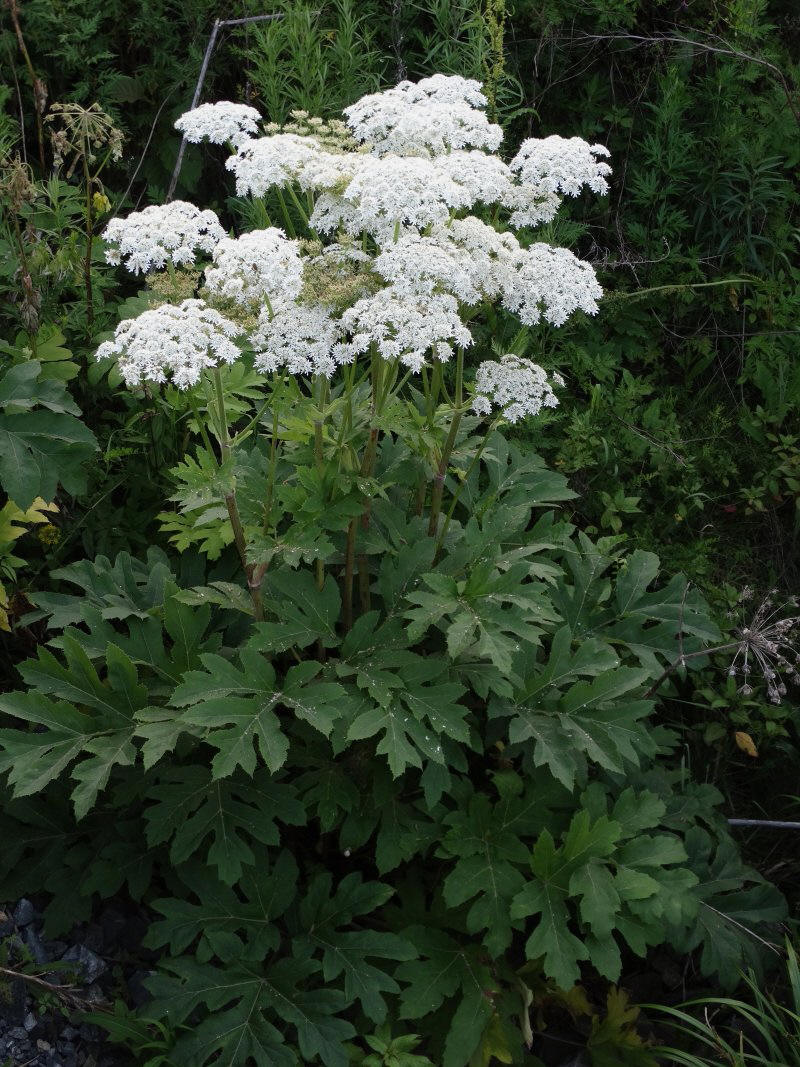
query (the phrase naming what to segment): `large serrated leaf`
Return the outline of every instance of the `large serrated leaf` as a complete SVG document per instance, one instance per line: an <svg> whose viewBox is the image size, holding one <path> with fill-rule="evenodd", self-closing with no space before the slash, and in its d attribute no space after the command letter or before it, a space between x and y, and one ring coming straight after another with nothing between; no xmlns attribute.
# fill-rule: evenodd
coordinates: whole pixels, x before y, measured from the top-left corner
<svg viewBox="0 0 800 1067"><path fill-rule="evenodd" d="M339 640L335 627L340 612L341 600L337 584L331 576L326 579L323 589L319 590L312 574L306 570L295 572L288 570L271 575L266 585L264 600L267 611L275 616L277 621L269 621L256 624L251 645L263 651L285 651L293 647L301 649L319 640L328 647L337 645Z"/></svg>
<svg viewBox="0 0 800 1067"><path fill-rule="evenodd" d="M174 864L183 863L199 854L207 855L208 863L217 868L221 880L231 886L241 878L244 867L257 863L253 847L258 844L275 845L281 839L275 820L292 825L305 824L305 811L290 785L273 781L266 772L256 772L252 780L242 778L213 780L210 770L201 766L187 765L166 770L147 795L154 803L144 810L148 843L153 844L170 843L170 854Z"/></svg>

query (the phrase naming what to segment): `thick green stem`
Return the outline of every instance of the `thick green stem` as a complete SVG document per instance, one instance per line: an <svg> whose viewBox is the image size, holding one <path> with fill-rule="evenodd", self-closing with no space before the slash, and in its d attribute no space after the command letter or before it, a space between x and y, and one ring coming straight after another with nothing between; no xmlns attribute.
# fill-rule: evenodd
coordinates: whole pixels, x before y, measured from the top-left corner
<svg viewBox="0 0 800 1067"><path fill-rule="evenodd" d="M377 451L379 429L375 424L384 407L396 375L396 365L386 365L383 359L374 351L372 358L372 424L362 463L362 477L369 478L373 472ZM370 609L370 586L369 565L366 553L362 552L358 558L359 586L359 595L362 614ZM360 522L361 528L364 534L368 531L371 518L371 498L366 496Z"/></svg>
<svg viewBox="0 0 800 1067"><path fill-rule="evenodd" d="M324 405L327 380L322 375L318 375L314 385L315 400L317 405L318 417L314 419L314 435L315 441L314 450L317 470L321 477L324 468L323 433ZM317 558L315 562L317 589L323 591L325 580L325 566L322 558ZM317 643L318 658L323 662L326 657L323 643L320 638Z"/></svg>
<svg viewBox="0 0 800 1067"><path fill-rule="evenodd" d="M367 479L371 476L376 459L379 434L379 428L375 424L388 395L388 390L383 389L384 361L373 351L371 363L372 379L372 414L370 431L361 464L361 476ZM359 522L364 532L369 528L371 505L370 497L366 497L364 503L364 508L360 520L352 520L348 528L345 556L344 595L344 624L348 631L352 625L353 616L352 607L356 539ZM365 552L359 556L359 582L360 600L362 611L369 610L370 595L368 562ZM387 368L386 373L391 376L391 370Z"/></svg>
<svg viewBox="0 0 800 1067"><path fill-rule="evenodd" d="M456 407L434 480L428 534L433 537L437 531L447 471L457 435L463 412L463 385L464 351L460 346L457 353L456 380L455 389Z"/></svg>
<svg viewBox="0 0 800 1067"><path fill-rule="evenodd" d="M277 457L278 443L278 415L277 386L273 393L273 414L267 489L266 508L264 523L264 531L268 534L271 523L271 513ZM279 384L283 385L283 378Z"/></svg>
<svg viewBox="0 0 800 1067"><path fill-rule="evenodd" d="M443 544L453 515L461 494L462 489L475 467L478 463L491 435L499 420L495 420L489 428L457 489L454 494L443 525L435 544L433 560L434 565L438 562Z"/></svg>
<svg viewBox="0 0 800 1067"><path fill-rule="evenodd" d="M290 183L287 188L291 199L302 219L306 227L314 240L319 240L319 236L311 226L309 216L298 197L292 185Z"/></svg>
<svg viewBox="0 0 800 1067"><path fill-rule="evenodd" d="M234 536L234 540L246 578L254 609L255 618L259 621L263 619L263 604L261 594L261 586L266 566L248 563L246 540L236 498L235 490L231 489L224 496ZM219 440L222 464L231 456L231 443L229 437L220 369L214 368L214 381L218 409L217 416L218 420L217 433Z"/></svg>
<svg viewBox="0 0 800 1067"><path fill-rule="evenodd" d="M244 428L237 432L231 440L231 446L234 447L243 441L251 430L256 426L265 412L272 402L272 398L268 398L259 409L257 413L250 419Z"/></svg>
<svg viewBox="0 0 800 1067"><path fill-rule="evenodd" d="M431 384L429 400L430 405L431 415L435 414L438 404L441 387L442 369L442 365L437 359L433 365L431 377Z"/></svg>
<svg viewBox="0 0 800 1067"><path fill-rule="evenodd" d="M280 187L276 187L277 198L282 211L288 234L292 238L296 238L296 231L287 207L286 202Z"/></svg>
<svg viewBox="0 0 800 1067"><path fill-rule="evenodd" d="M344 609L343 614L346 631L351 628L353 619L353 585L355 569L355 552L357 531L359 522L363 530L368 529L370 516L370 502L367 497L361 518L351 520L348 530L345 552L344 594L343 599ZM369 477L372 473L377 452L378 428L372 426L360 467L362 477ZM368 610L369 596L369 583L366 556L361 554L359 561L360 595L362 610Z"/></svg>
<svg viewBox="0 0 800 1067"><path fill-rule="evenodd" d="M214 458L214 452L205 424L204 420L201 419L195 399L191 391L188 391L187 394L192 411L205 447L209 454Z"/></svg>
<svg viewBox="0 0 800 1067"><path fill-rule="evenodd" d="M343 584L343 619L345 631L349 632L353 623L353 586L357 524L357 519L352 519L348 527L345 549L345 568Z"/></svg>
<svg viewBox="0 0 800 1067"><path fill-rule="evenodd" d="M429 536L434 536L437 530L447 472L462 415L460 411L455 411L448 434L434 478L428 532Z"/></svg>
<svg viewBox="0 0 800 1067"><path fill-rule="evenodd" d="M366 553L361 552L358 558L359 580L359 592L362 614L370 610L370 581L368 560ZM379 432L377 427L372 427L362 467L362 475L370 477L374 467L377 451L378 436ZM371 518L371 498L367 497L365 501L364 509L360 520L361 528L364 534L368 531Z"/></svg>
<svg viewBox="0 0 800 1067"><path fill-rule="evenodd" d="M213 376L214 378L215 392L217 405L217 425L216 430L220 446L221 458L223 463L229 458L231 451L225 407L223 386L219 369L215 367Z"/></svg>
<svg viewBox="0 0 800 1067"><path fill-rule="evenodd" d="M345 381L345 402L336 450L338 467L341 471L341 462L344 451L344 441L347 431L352 428L353 408L352 398L355 383L356 369L354 363L349 369L345 368L343 374Z"/></svg>
<svg viewBox="0 0 800 1067"><path fill-rule="evenodd" d="M323 444L323 428L326 381L323 375L317 375L313 388L316 410L314 421L314 437L315 443L314 447L315 459L318 472L322 471L324 465Z"/></svg>
<svg viewBox="0 0 800 1067"><path fill-rule="evenodd" d="M267 228L273 225L265 203L263 199L259 199L254 201L259 214L261 223L263 228Z"/></svg>

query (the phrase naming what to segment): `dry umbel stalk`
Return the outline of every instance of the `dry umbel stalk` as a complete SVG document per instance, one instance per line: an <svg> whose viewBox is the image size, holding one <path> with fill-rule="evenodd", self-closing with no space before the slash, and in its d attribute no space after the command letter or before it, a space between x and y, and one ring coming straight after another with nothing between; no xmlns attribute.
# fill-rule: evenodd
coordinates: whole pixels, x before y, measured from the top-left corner
<svg viewBox="0 0 800 1067"><path fill-rule="evenodd" d="M94 315L91 270L91 259L94 234L95 192L104 193L99 176L108 159L119 160L122 152L122 132L115 126L112 118L96 102L86 108L79 104L65 103L54 103L45 121L49 127L56 168L68 162L66 178L71 178L79 163L82 168L85 187L86 205L86 244L84 262L87 326L91 333Z"/></svg>
<svg viewBox="0 0 800 1067"><path fill-rule="evenodd" d="M720 652L733 651L734 655L727 672L729 677L742 676L743 680L737 691L744 696L752 695L755 676L760 674L766 685L767 696L772 704L780 704L787 691L785 678L795 684L800 684L800 648L797 643L800 636L800 616L786 613L798 607L798 598L793 596L776 604L777 590L773 589L759 604L748 621L735 628L734 639L718 646L689 653L683 651L683 611L679 624L678 636L680 653L645 693L645 698L652 696L673 672L685 666L690 660ZM753 591L745 585L738 598L739 605L749 602L753 596ZM684 605L689 586L688 582L682 598ZM729 612L728 617L733 618L735 612Z"/></svg>
<svg viewBox="0 0 800 1067"><path fill-rule="evenodd" d="M17 42L27 70L32 89L34 101L34 111L36 118L39 160L42 170L45 166L44 141L42 118L46 105L48 93L46 85L37 75L33 66L22 32L19 20L19 0L5 0L5 5L8 9Z"/></svg>
<svg viewBox="0 0 800 1067"><path fill-rule="evenodd" d="M20 214L24 205L33 202L36 197L36 190L32 180L30 169L17 155L16 156L0 170L0 197L6 202L15 236L20 265L19 269L20 289L16 296L22 324L31 341L31 346L35 356L35 339L39 326L39 312L41 305L41 294L34 284L20 224Z"/></svg>

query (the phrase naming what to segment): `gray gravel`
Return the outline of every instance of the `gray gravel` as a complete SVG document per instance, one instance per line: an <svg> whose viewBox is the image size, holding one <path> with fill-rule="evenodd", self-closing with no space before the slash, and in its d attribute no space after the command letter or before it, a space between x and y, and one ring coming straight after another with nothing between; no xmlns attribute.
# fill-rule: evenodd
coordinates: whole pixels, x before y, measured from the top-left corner
<svg viewBox="0 0 800 1067"><path fill-rule="evenodd" d="M41 967L59 960L72 964L74 990L90 1011L93 1004L110 1003L119 993L122 982L128 985L127 1001L132 1004L143 1004L149 996L142 983L150 972L142 968L142 960L126 965L125 961L138 950L146 924L140 916L127 917L110 905L94 922L76 927L65 940L48 940L42 932L42 918L31 901L25 898L0 907L0 939L10 951L9 967L25 956ZM0 1067L117 1067L130 1062L119 1047L107 1044L102 1028L80 1022L59 1010L45 1009L32 993L32 984L21 979L13 979L7 984L6 996L0 996ZM61 971L43 975L44 979L63 983L66 975Z"/></svg>

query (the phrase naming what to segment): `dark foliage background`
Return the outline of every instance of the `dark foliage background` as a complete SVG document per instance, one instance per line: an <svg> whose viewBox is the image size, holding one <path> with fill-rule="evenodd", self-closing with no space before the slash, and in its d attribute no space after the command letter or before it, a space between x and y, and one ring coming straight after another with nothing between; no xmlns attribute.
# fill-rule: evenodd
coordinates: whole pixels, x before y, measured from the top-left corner
<svg viewBox="0 0 800 1067"><path fill-rule="evenodd" d="M576 135L608 145L614 170L609 198L571 201L540 239L566 245L594 264L606 292L600 315L557 330L537 329L529 353L566 376L568 398L549 419L519 433L518 446L541 453L578 494L564 509L580 529L613 549L655 551L667 573L682 571L709 601L723 630L739 618L742 588L793 595L800 581L800 294L798 167L800 163L800 16L792 0L484 0L285 0L281 20L222 31L202 98L249 101L272 121L284 122L295 107L328 117L366 91L440 70L482 79L510 145L530 135ZM221 5L215 0L5 0L0 15L0 149L22 150L46 186L29 226L38 233L30 270L41 298L37 322L48 327L54 361L75 367L63 375L101 447L83 493L64 496L50 537L26 536L4 573L12 622L26 616L36 590L50 588L57 569L84 557L127 551L139 556L164 541L153 519L170 490L165 472L182 450L185 431L167 404L151 396L146 411L93 374L86 357L137 289L121 290L96 255L95 324L87 331L80 287L80 194L67 182L39 166L32 76L49 101L100 102L126 135L123 157L102 174L110 209L117 214L164 199L179 145L171 123L188 107L213 20L265 13L254 0ZM683 762L722 792L729 816L797 819L798 710L792 696L775 707L760 690L743 697L719 661L675 686L659 710L662 724L681 730ZM212 206L229 222L244 210L230 195L222 153L188 147L176 195ZM774 832L741 832L744 857L797 903L798 850ZM0 235L0 339L11 363L21 359L25 325L10 231ZM1 666L10 686L40 637L34 621L4 636ZM182 585L201 579L186 558L174 562Z"/></svg>

